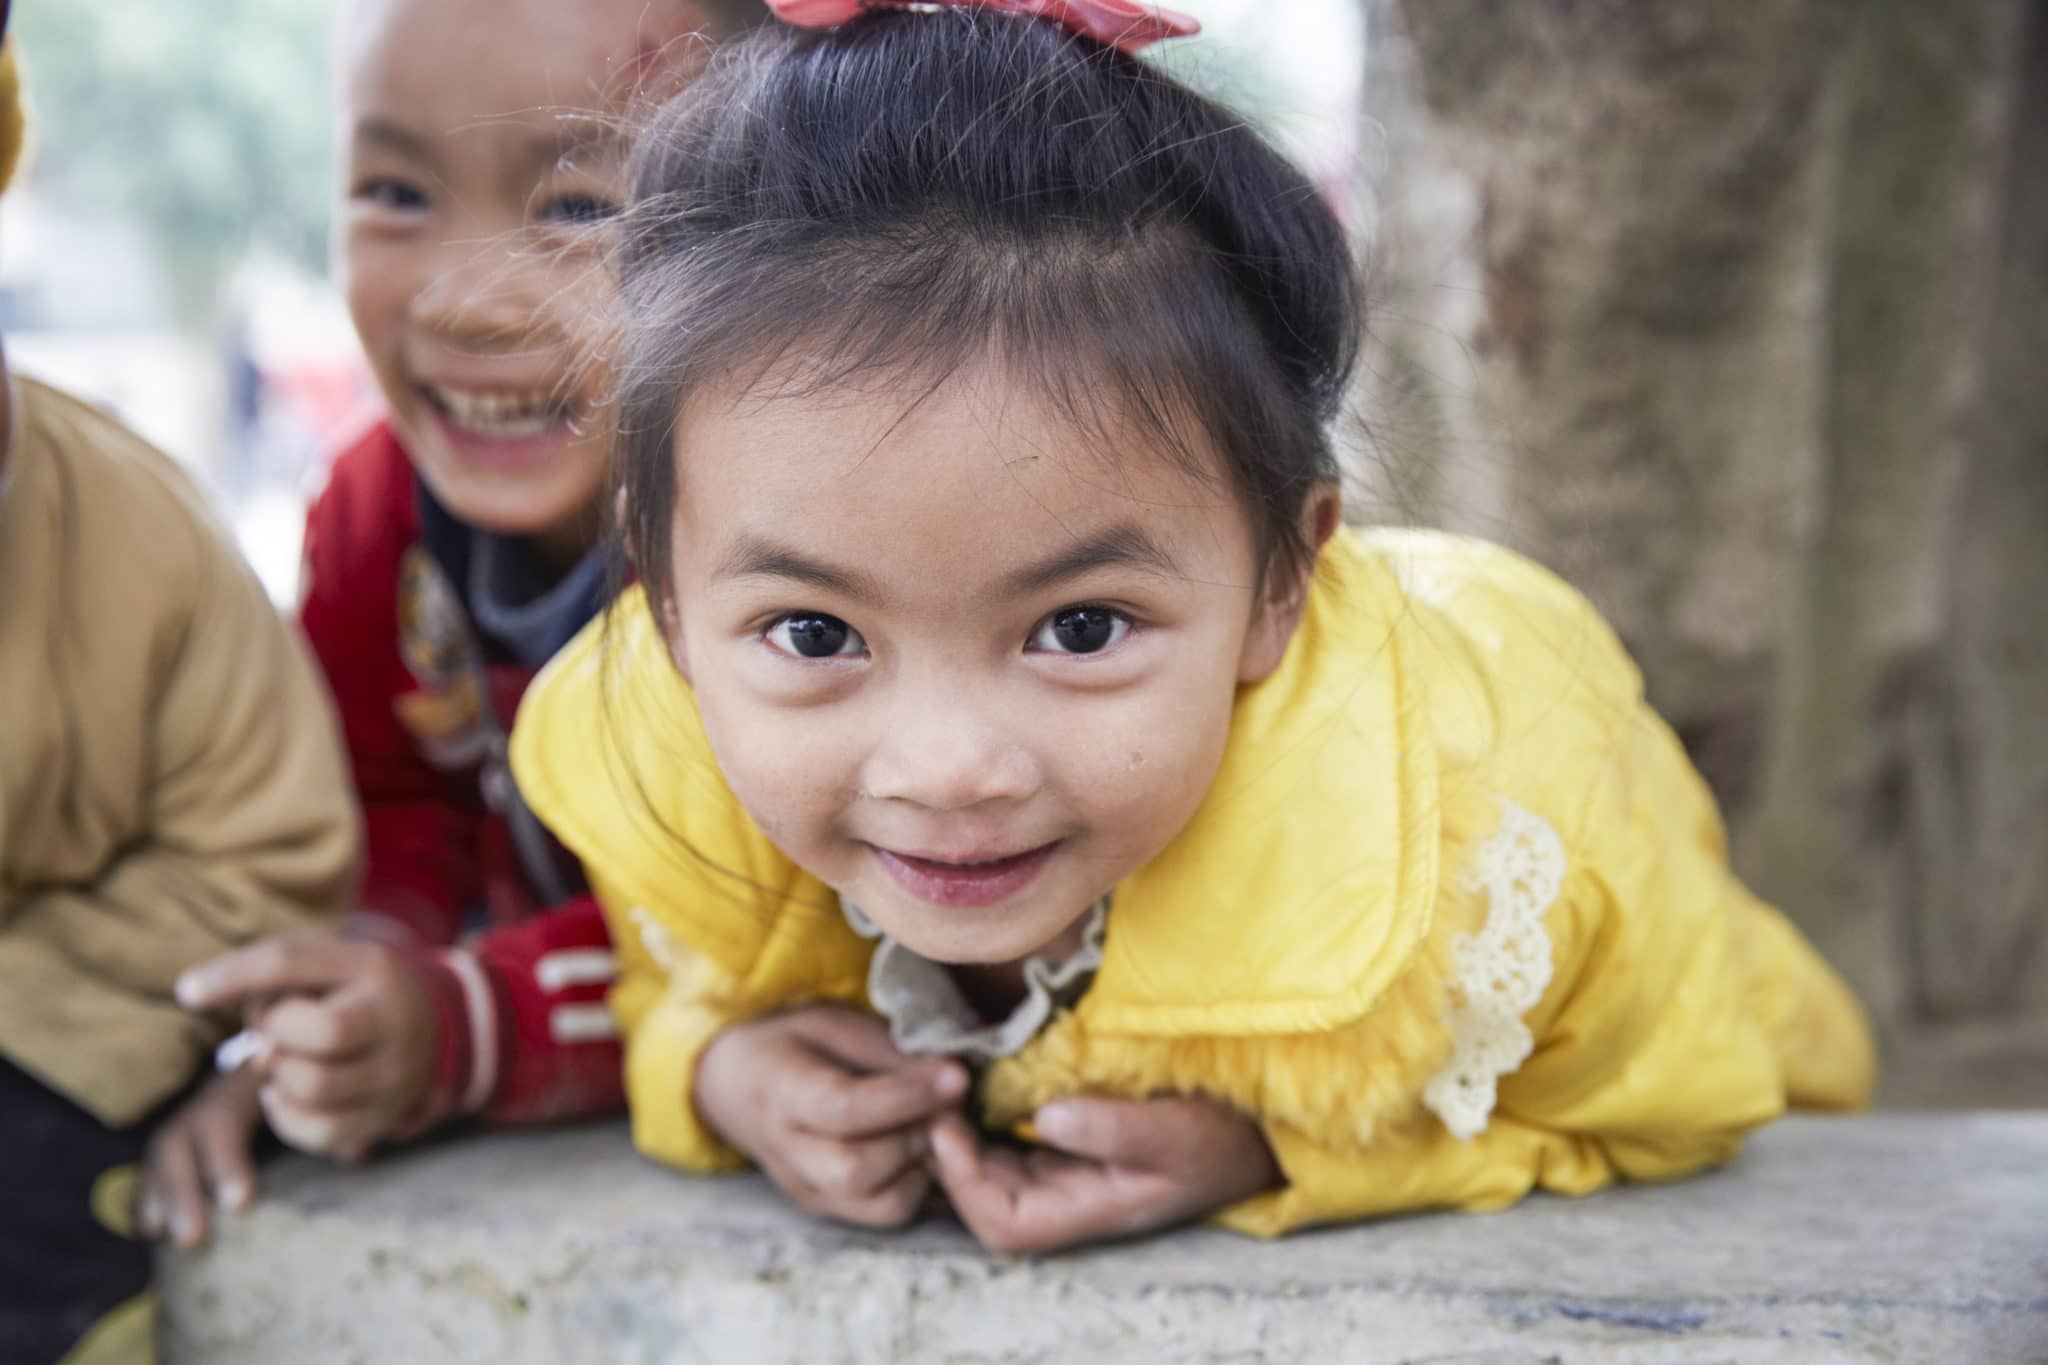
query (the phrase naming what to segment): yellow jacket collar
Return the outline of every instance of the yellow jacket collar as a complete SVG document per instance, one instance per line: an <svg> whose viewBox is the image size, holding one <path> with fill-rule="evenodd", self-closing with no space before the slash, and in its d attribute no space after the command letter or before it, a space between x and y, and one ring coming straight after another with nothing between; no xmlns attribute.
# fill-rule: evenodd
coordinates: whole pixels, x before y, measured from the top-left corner
<svg viewBox="0 0 2048 1365"><path fill-rule="evenodd" d="M1117 885L1102 970L1077 1011L1094 1031L1154 1036L1299 1033L1339 1027L1361 1016L1410 962L1427 934L1438 874L1437 764L1406 665L1407 602L1384 563L1347 532L1325 548L1296 639L1273 676L1242 691L1215 784L1189 824L1161 856ZM689 689L676 672L638 589L564 651L530 691L512 742L514 768L525 796L600 880L648 912L739 980L788 999L857 970L870 948L847 927L829 890L785 859L746 814L719 774ZM801 954L776 953L775 982L760 981L770 938L787 945L794 931L806 946Z"/></svg>
<svg viewBox="0 0 2048 1365"><path fill-rule="evenodd" d="M1439 844L1435 757L1404 662L1405 599L1384 563L1346 532L1323 552L1299 630L1278 671L1240 695L1226 752L1208 797L1166 852L1118 885L1102 970L1078 1012L1095 1031L1154 1035L1300 1033L1339 1027L1362 1015L1408 963L1426 934L1436 889Z"/></svg>

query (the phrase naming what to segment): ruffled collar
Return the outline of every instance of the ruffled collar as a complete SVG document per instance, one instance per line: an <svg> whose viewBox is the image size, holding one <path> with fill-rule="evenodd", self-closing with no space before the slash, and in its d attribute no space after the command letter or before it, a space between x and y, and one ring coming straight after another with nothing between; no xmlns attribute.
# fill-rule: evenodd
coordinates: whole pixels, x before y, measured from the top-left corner
<svg viewBox="0 0 2048 1365"><path fill-rule="evenodd" d="M841 909L859 937L877 943L866 977L869 1004L888 1024L895 1047L908 1054L945 1054L987 1062L1014 1055L1039 1034L1058 1008L1071 1006L1087 988L1100 964L1110 898L1105 897L1089 909L1081 945L1058 962L1034 955L1022 967L1027 992L1005 1018L985 1021L963 995L947 967L920 955L891 938L855 905L841 897Z"/></svg>

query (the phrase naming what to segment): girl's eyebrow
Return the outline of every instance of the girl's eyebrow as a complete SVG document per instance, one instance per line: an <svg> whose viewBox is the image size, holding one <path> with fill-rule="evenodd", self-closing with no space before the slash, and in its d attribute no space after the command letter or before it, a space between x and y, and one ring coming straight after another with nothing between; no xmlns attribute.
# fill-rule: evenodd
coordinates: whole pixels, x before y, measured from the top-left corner
<svg viewBox="0 0 2048 1365"><path fill-rule="evenodd" d="M354 140L359 143L380 147L404 156L423 161L431 158L426 139L387 119L372 115L358 119L353 131Z"/></svg>
<svg viewBox="0 0 2048 1365"><path fill-rule="evenodd" d="M1011 573L1003 582L1004 595L1023 598L1105 567L1142 568L1177 576L1182 572L1171 554L1137 524L1123 522L1078 541L1051 558ZM736 541L713 573L713 582L750 577L778 578L828 592L871 607L881 604L886 595L878 581L867 573L816 562L785 546L749 534Z"/></svg>
<svg viewBox="0 0 2048 1365"><path fill-rule="evenodd" d="M749 535L736 542L713 574L713 581L747 577L771 577L795 582L844 597L871 607L879 604L884 596L879 584L873 577L857 570L842 569L807 559L789 548Z"/></svg>
<svg viewBox="0 0 2048 1365"><path fill-rule="evenodd" d="M1182 571L1169 552L1135 523L1121 523L1083 539L1052 558L1008 575L1004 590L1012 597L1029 596L1103 567L1145 568L1176 577Z"/></svg>
<svg viewBox="0 0 2048 1365"><path fill-rule="evenodd" d="M619 157L626 151L626 140L616 126L594 117L574 117L558 116L555 126L529 137L523 150L526 163L530 166L546 170L572 165L582 160L604 156Z"/></svg>

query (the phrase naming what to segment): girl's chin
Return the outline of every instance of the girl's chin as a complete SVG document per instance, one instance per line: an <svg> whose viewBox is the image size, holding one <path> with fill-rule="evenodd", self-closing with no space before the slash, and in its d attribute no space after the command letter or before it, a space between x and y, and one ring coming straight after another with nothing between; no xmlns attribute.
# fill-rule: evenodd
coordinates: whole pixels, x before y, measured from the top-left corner
<svg viewBox="0 0 2048 1365"><path fill-rule="evenodd" d="M463 524L504 536L545 537L592 520L590 511L602 493L605 461L602 453L589 454L579 449L558 447L556 460L527 464L473 461L431 434L416 446L408 439L408 454L437 501Z"/></svg>
<svg viewBox="0 0 2048 1365"><path fill-rule="evenodd" d="M1077 915L1048 916L1041 924L1038 916L999 909L993 914L977 910L947 909L874 897L879 913L857 895L847 897L894 942L925 959L950 967L987 967L1020 962L1037 955L1065 956L1058 950L1064 938L1085 918L1085 908Z"/></svg>

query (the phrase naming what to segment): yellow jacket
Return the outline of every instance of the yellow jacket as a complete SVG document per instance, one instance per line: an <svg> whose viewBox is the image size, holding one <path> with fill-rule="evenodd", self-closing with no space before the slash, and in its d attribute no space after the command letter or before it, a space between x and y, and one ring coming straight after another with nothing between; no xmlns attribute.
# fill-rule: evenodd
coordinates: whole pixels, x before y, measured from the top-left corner
<svg viewBox="0 0 2048 1365"><path fill-rule="evenodd" d="M1794 929L1731 875L1714 804L1669 731L1641 701L1639 676L1589 604L1540 568L1488 545L1427 532L1342 533L1324 552L1300 632L1277 673L1242 693L1215 786L1174 844L1116 887L1102 967L1080 1003L983 1079L986 1121L1011 1126L1057 1095L1203 1092L1262 1122L1288 1184L1222 1213L1224 1224L1266 1236L1309 1223L1429 1207L1499 1208L1537 1186L1578 1195L1620 1178L1665 1179L1732 1157L1743 1135L1795 1103L1850 1108L1867 1100L1875 1063L1858 1004ZM516 777L535 809L582 859L609 913L623 968L612 1000L627 1038L627 1083L637 1144L655 1158L702 1171L739 1164L694 1115L688 1098L695 1057L731 1022L806 1000L863 1002L870 945L848 927L831 892L778 853L721 780L690 695L637 593L565 651L529 692L511 743Z"/></svg>

